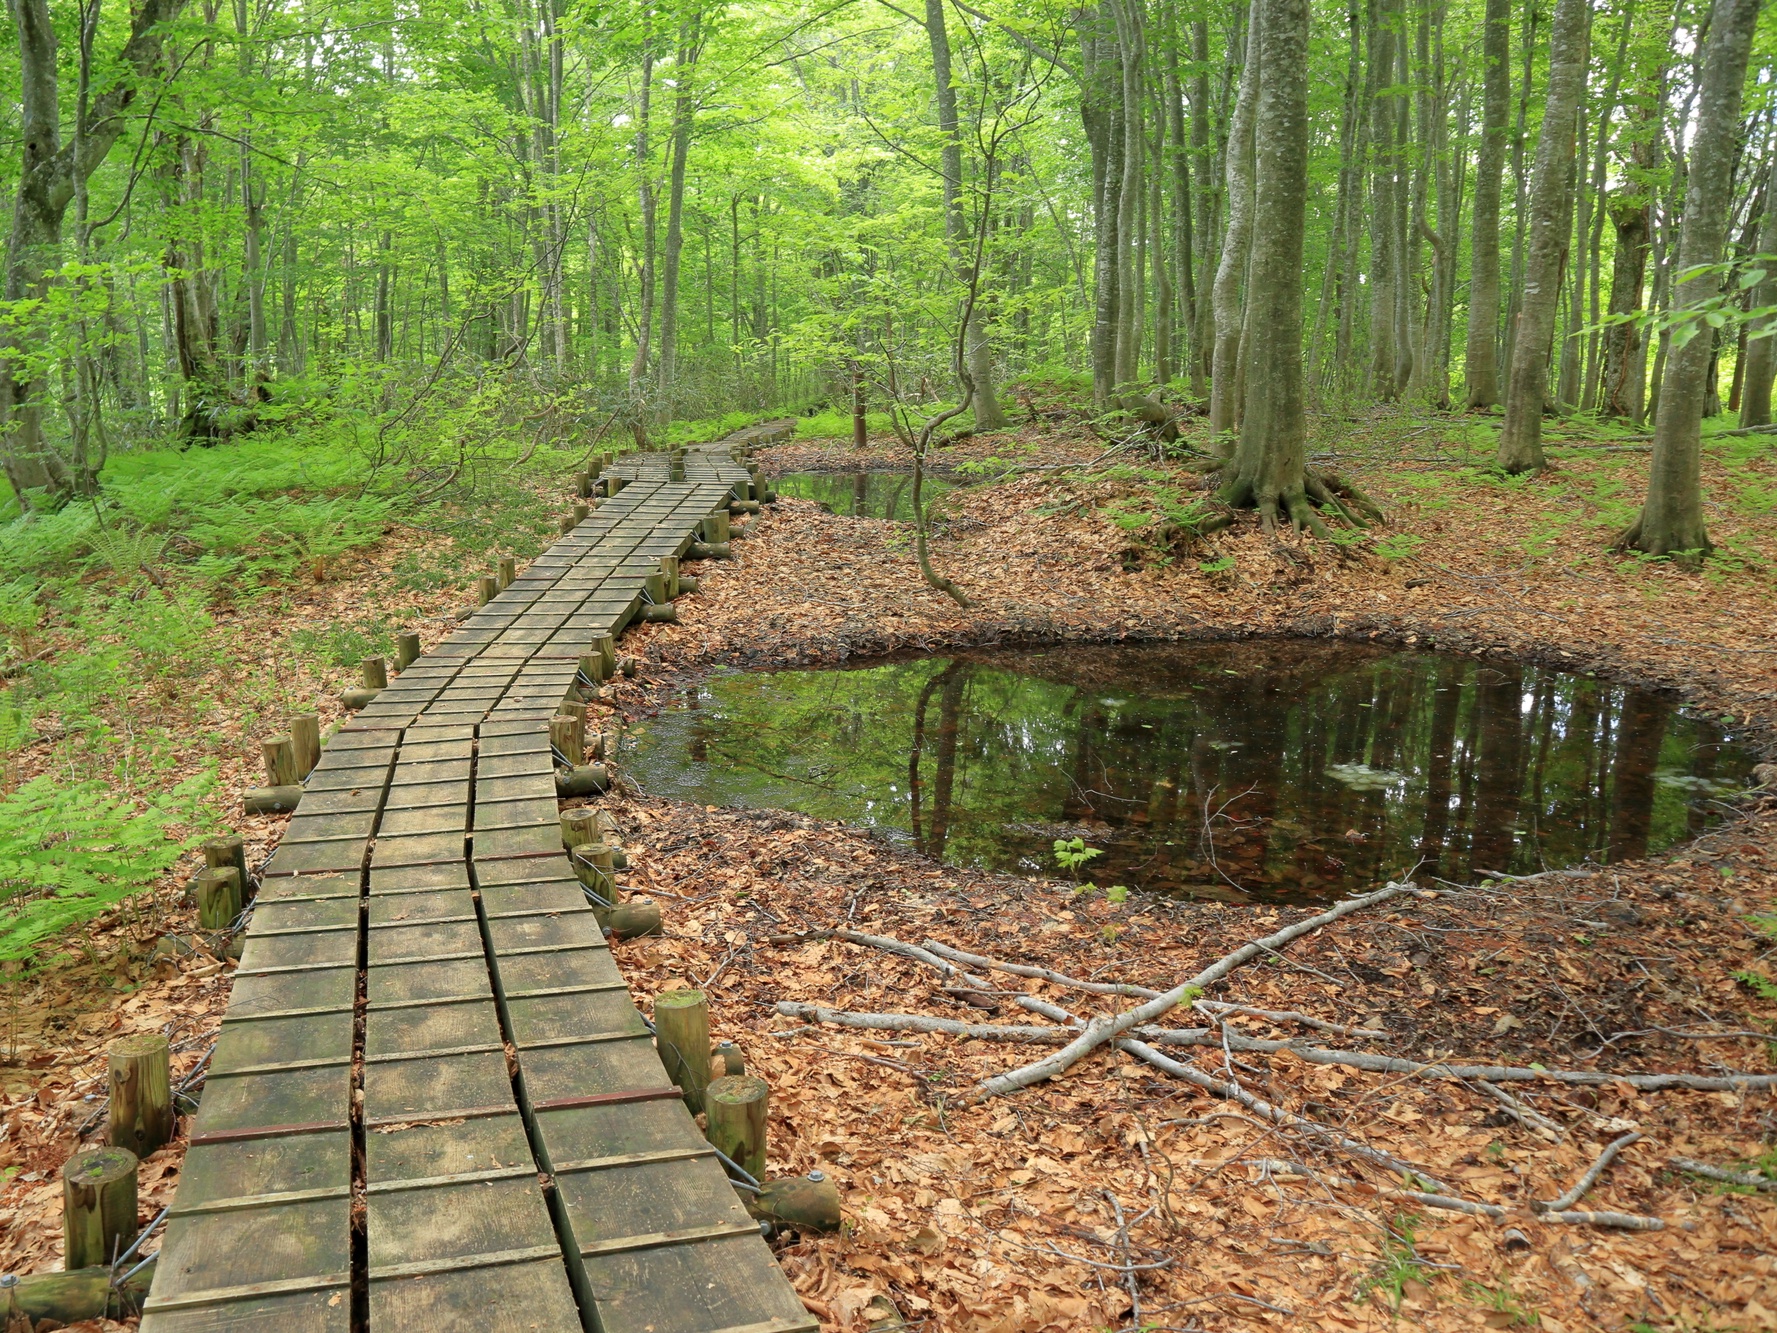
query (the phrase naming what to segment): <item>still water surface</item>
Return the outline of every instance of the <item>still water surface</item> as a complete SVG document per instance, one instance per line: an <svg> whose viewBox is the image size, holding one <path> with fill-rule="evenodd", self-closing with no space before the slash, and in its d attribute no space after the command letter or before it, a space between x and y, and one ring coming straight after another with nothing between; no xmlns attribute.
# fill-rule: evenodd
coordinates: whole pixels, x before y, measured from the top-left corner
<svg viewBox="0 0 1777 1333"><path fill-rule="evenodd" d="M913 521L911 472L860 472L846 473L792 472L776 477L774 484L780 496L816 501L833 513L846 516ZM928 508L935 499L956 486L955 479L928 472L922 484L922 500Z"/></svg>
<svg viewBox="0 0 1777 1333"><path fill-rule="evenodd" d="M1096 883L1224 899L1335 897L1411 871L1471 882L1481 870L1514 873L1635 857L1693 835L1725 812L1719 798L1745 785L1754 757L1719 728L1645 691L1573 674L1424 653L1381 652L1342 644L1285 641L1213 646L1061 649L886 661L847 669L717 674L631 734L630 770L648 792L711 804L782 808L862 824L951 863L1056 876L1055 840L1077 838L1102 852L1079 872Z"/></svg>

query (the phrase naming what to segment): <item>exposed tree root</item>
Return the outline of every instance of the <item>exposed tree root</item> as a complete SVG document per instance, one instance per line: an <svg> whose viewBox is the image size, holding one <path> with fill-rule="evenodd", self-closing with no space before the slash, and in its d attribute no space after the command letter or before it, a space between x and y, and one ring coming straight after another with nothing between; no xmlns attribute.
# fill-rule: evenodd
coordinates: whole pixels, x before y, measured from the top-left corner
<svg viewBox="0 0 1777 1333"><path fill-rule="evenodd" d="M1354 528L1362 530L1386 521L1382 510L1359 489L1336 474L1305 467L1301 484L1269 485L1259 478L1238 475L1224 482L1216 498L1233 509L1257 509L1267 532L1273 532L1286 520L1296 531L1309 531L1323 539L1330 539L1330 533L1322 518L1322 511L1330 512ZM1218 458L1191 465L1190 470L1203 474L1225 472L1232 459Z"/></svg>

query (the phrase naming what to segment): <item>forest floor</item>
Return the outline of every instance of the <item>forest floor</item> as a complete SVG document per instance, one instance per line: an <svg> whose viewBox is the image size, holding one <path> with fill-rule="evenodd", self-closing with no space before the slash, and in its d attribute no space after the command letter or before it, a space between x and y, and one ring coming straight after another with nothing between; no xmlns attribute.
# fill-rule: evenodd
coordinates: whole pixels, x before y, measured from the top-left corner
<svg viewBox="0 0 1777 1333"><path fill-rule="evenodd" d="M1611 1075L1603 1084L1506 1083L1509 1105L1478 1084L1226 1049L1171 1048L1180 1060L1417 1168L1415 1183L1300 1127L1287 1129L1123 1054L1096 1053L1057 1079L1003 1099L974 1100L975 1084L1049 1050L925 1033L871 1033L777 1016L780 1000L999 1024L1034 1022L1017 997L1036 996L1086 1017L1122 1006L1112 998L1009 975L959 988L927 965L838 931L1164 988L1312 909L1077 895L1070 885L942 867L846 827L779 813L715 809L632 794L607 798L628 836L630 888L666 908L667 934L615 946L638 998L686 983L710 992L714 1024L772 1084L773 1172L828 1169L842 1186L849 1227L782 1246L790 1277L827 1326L991 1330L1294 1327L1777 1329L1777 1194L1719 1185L1673 1166L1674 1157L1777 1173L1777 1096L1636 1088L1618 1076L1656 1071L1776 1073L1777 800L1748 798L1734 822L1650 860L1466 891L1404 896L1344 918L1218 983L1208 998L1305 1016L1354 1031L1308 1031L1321 1047L1404 1058L1539 1066ZM1175 464L1119 453L1062 419L956 444L945 463L1042 468L944 497L932 555L978 604L965 610L919 583L908 527L781 500L681 604L681 624L641 627L623 642L645 665L594 712L640 719L713 665L807 665L893 651L1036 642L1328 635L1542 662L1676 690L1769 747L1777 714L1776 455L1755 437L1712 442L1704 472L1712 534L1731 558L1697 571L1609 555L1604 542L1638 500L1647 456L1622 445L1566 449L1549 475L1505 483L1469 465L1479 428L1456 421L1428 429L1385 415L1354 424L1336 467L1388 510L1390 526L1352 543L1321 543L1240 524L1198 545L1178 540L1176 522L1204 483ZM199 1060L226 997L227 961L156 942L192 928L176 883L95 925L65 965L12 981L0 1156L0 1269L56 1267L61 1165L100 1103L104 1044L123 1031L171 1028L186 1066ZM402 530L302 598L301 619L355 618L424 535ZM1530 1208L1571 1186L1609 1143L1637 1131L1578 1207L1663 1219L1658 1232L1551 1223ZM265 666L305 699L349 682L337 667L290 678L288 611L246 609L217 632L262 637ZM435 638L461 593L436 587L381 610ZM762 458L766 471L856 467L859 455L802 441ZM192 743L226 758L229 794L252 780L245 731ZM1230 1040L1303 1037L1300 1021L1249 1015L1224 1019ZM181 1154L175 1143L148 1163L143 1214L170 1198ZM1436 1180L1426 1191L1507 1210L1500 1220L1439 1209L1399 1191ZM278 835L275 818L242 829L260 857ZM863 461L892 467L899 448L884 442Z"/></svg>

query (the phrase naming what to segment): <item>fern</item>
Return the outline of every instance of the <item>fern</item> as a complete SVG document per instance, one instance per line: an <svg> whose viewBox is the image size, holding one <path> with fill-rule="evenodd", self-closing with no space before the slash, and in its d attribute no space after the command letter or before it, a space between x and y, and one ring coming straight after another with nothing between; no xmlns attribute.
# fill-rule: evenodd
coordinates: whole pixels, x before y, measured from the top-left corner
<svg viewBox="0 0 1777 1333"><path fill-rule="evenodd" d="M102 780L70 783L60 776L44 775L30 781L0 803L0 961L31 957L41 942L95 917L153 884L197 839L177 840L168 833L173 824L198 822L207 795L215 784L214 773L208 770L176 786L143 810L116 799Z"/></svg>

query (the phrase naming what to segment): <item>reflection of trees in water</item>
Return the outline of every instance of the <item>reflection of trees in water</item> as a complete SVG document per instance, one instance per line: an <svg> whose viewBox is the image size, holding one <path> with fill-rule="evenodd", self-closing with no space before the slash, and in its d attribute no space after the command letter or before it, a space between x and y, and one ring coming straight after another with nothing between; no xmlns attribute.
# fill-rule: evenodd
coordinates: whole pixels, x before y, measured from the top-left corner
<svg viewBox="0 0 1777 1333"><path fill-rule="evenodd" d="M1393 656L1333 645L1240 644L1205 648L1072 651L916 661L849 671L733 678L725 705L741 724L701 733L710 767L755 783L748 804L789 804L828 817L855 818L870 800L872 822L902 825L928 855L1026 869L1053 869L1052 840L1078 834L1107 854L1085 868L1098 883L1324 893L1413 869L1460 879L1477 869L1516 872L1598 856L1628 857L1685 832L1692 804L1655 781L1661 764L1689 764L1693 725L1671 726L1661 700L1580 677L1454 659ZM1705 743L1694 758L1714 770L1715 748Z"/></svg>

